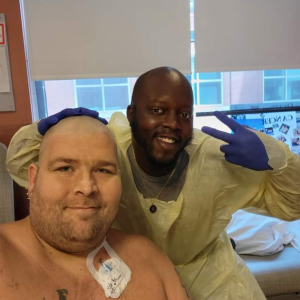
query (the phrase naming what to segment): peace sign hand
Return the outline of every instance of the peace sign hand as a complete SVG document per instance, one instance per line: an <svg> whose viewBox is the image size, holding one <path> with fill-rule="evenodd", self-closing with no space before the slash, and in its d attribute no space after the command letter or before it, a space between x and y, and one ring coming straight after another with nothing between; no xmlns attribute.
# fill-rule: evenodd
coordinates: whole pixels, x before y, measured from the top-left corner
<svg viewBox="0 0 300 300"><path fill-rule="evenodd" d="M234 121L224 114L220 112L214 112L215 116L223 123L229 127L234 133L234 134L227 133L207 126L202 127L202 131L207 134L218 139L228 143L228 145L223 145L219 148L221 152L225 153L225 159L229 162L235 164L254 170L258 171L269 170L273 170L268 164L269 159L264 145L261 141L256 134Z"/></svg>

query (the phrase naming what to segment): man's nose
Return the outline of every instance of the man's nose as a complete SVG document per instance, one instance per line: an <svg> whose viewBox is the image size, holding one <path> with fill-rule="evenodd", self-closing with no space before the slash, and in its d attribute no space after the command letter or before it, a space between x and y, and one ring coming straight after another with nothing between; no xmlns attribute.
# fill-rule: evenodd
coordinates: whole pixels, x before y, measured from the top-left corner
<svg viewBox="0 0 300 300"><path fill-rule="evenodd" d="M176 113L177 112L168 112L165 116L163 126L168 127L174 130L176 129L180 129L181 127L181 126L180 122L179 117Z"/></svg>
<svg viewBox="0 0 300 300"><path fill-rule="evenodd" d="M80 194L86 196L88 196L96 192L98 189L96 182L96 180L93 173L86 171L87 172L82 172L79 174L77 174L74 185L74 193L76 194Z"/></svg>

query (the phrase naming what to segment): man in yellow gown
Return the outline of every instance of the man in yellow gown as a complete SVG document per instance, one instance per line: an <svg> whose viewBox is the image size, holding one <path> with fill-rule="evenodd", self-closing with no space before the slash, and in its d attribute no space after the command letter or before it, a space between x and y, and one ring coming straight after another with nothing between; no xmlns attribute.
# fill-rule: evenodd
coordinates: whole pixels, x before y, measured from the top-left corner
<svg viewBox="0 0 300 300"><path fill-rule="evenodd" d="M242 208L254 209L259 213L271 215L286 220L294 220L300 217L300 158L291 152L286 145L263 133L250 131L221 114L215 115L233 130L234 134L228 134L206 127L201 130L192 129L193 95L189 82L180 72L172 68L162 67L150 71L140 76L134 88L131 105L127 108L127 119L122 113L114 113L108 125L118 145L118 161L121 171L123 189L120 207L114 226L127 232L141 234L151 239L161 247L174 263L193 299L222 300L260 300L265 298L256 281L244 263L233 250L225 229L235 211ZM37 153L43 132L54 123L65 117L60 114L21 129L14 137L9 148L7 163L8 169L16 182L26 187L27 181L26 169L29 163L37 160Z"/></svg>

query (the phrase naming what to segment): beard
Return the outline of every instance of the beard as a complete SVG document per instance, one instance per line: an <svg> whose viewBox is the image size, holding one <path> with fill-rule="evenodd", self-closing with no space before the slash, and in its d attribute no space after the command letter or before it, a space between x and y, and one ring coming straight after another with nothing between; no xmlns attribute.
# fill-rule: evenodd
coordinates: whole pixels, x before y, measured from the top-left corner
<svg viewBox="0 0 300 300"><path fill-rule="evenodd" d="M58 250L68 253L79 253L88 250L98 244L105 236L113 221L113 219L107 217L105 213L105 207L100 206L99 211L91 217L77 216L70 216L66 210L66 201L56 202L54 203L44 197L40 191L38 186L36 185L32 192L32 195L30 203L30 219L32 228L37 235L49 245ZM91 199L82 200L81 203L90 203Z"/></svg>
<svg viewBox="0 0 300 300"><path fill-rule="evenodd" d="M189 145L193 137L192 136L187 140L184 143L172 157L168 159L163 157L158 158L155 154L155 152L154 148L152 144L148 144L139 133L139 126L138 124L135 113L133 119L130 123L131 131L133 136L136 141L143 149L147 159L149 163L150 163L159 167L168 167L175 164L178 160L180 155L184 150L185 147Z"/></svg>

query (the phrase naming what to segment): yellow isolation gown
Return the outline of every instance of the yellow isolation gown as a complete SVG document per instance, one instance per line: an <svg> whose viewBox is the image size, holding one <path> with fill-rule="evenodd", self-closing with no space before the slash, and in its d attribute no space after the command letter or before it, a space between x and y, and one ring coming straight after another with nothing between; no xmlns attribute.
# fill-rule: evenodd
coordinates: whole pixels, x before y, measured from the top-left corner
<svg viewBox="0 0 300 300"><path fill-rule="evenodd" d="M254 278L239 256L233 251L229 238L224 230L229 222L233 213L240 208L247 208L263 214L268 214L284 220L292 220L300 218L300 158L291 152L285 144L259 132L255 132L263 142L267 151L269 159L269 165L273 167L272 171L255 171L229 163L224 159L224 155L219 149L222 142L207 135L198 130L194 130L194 138L186 150L189 155L189 163L184 186L178 198L174 201L165 202L157 199L144 199L136 188L127 154L128 149L131 143L131 131L126 117L120 113L114 113L108 125L115 137L118 147L118 158L121 171L123 190L119 211L114 226L129 233L141 234L149 238L161 247L174 263L192 299L215 300L260 300L266 299ZM21 128L15 135L9 148L7 160L8 170L18 184L27 187L27 169L30 162L37 161L39 145L42 138L37 131L37 123ZM148 210L153 202L157 207L157 211L153 214Z"/></svg>

